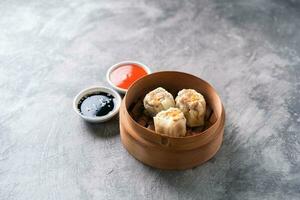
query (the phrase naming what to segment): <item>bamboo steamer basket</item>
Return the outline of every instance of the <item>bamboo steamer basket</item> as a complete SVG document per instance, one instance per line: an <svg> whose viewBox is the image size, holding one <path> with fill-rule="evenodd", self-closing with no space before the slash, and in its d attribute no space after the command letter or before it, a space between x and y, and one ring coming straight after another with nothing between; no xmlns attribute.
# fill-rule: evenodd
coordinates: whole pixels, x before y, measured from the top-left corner
<svg viewBox="0 0 300 200"><path fill-rule="evenodd" d="M213 87L205 81L193 75L181 72L169 71L163 71L150 74L136 81L128 90L122 102L120 110L120 132L122 144L132 156L143 163L156 168L174 170L187 169L195 167L203 163L213 157L219 149L222 143L224 130L225 116L225 112L219 96ZM149 92L158 87L163 87L175 97L178 91L185 88L194 89L202 94L213 112L209 120L211 123L210 127L198 134L184 137L171 137L158 134L151 130L142 126L134 120L129 111L130 106L135 103L138 98L143 98Z"/></svg>

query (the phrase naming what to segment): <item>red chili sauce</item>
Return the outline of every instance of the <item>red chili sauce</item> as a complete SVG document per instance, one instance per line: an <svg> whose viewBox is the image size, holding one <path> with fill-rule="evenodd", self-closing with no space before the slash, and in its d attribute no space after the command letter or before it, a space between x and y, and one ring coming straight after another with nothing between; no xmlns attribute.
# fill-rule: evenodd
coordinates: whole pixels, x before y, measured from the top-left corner
<svg viewBox="0 0 300 200"><path fill-rule="evenodd" d="M146 70L142 67L139 65L135 64L131 63L133 64L125 64L118 67L111 72L110 77L110 81L116 86L123 89L128 89L134 81L135 81L148 74Z"/></svg>

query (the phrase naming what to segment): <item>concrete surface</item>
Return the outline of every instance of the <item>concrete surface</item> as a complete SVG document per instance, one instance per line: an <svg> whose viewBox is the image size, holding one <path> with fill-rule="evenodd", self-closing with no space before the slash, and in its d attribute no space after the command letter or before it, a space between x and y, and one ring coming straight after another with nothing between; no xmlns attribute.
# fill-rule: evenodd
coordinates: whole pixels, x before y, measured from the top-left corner
<svg viewBox="0 0 300 200"><path fill-rule="evenodd" d="M1 0L0 6L0 199L29 199L33 200L70 199L234 199L300 199L300 93L300 2L289 0L264 0L246 1L230 0L176 1L172 0L160 1L95 1L91 0L77 1L43 0L13 1ZM211 82L219 92L224 103L227 113L225 136L222 148L212 160L195 169L177 172L157 170L143 165L130 156L121 145L117 118L100 126L91 126L83 122L72 110L72 98L82 89L94 84L107 85L104 74L110 65L126 59L138 60L150 66L154 70L178 70L193 73Z"/></svg>

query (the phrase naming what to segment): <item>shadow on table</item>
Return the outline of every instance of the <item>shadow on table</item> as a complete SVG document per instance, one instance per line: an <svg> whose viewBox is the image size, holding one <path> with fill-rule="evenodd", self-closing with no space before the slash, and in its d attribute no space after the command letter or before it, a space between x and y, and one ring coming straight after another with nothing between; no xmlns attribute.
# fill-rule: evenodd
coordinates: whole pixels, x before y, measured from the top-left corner
<svg viewBox="0 0 300 200"><path fill-rule="evenodd" d="M97 138L104 138L102 139L114 137L118 135L119 135L119 120L117 115L116 117L114 117L110 120L106 122L98 124L89 123L85 121L84 120L84 125L86 128L88 133L92 135Z"/></svg>
<svg viewBox="0 0 300 200"><path fill-rule="evenodd" d="M243 199L240 194L251 192L262 197L266 194L271 194L279 188L283 176L281 172L268 170L262 161L260 153L265 147L269 141L261 141L251 147L244 147L246 141L239 137L239 127L232 125L228 125L225 129L223 144L220 149L214 157L200 166L191 169L179 171L161 170L146 166L144 168L147 173L152 175L155 179L153 187L153 194L161 192L161 186L170 191L178 191L179 199L198 199L199 195L204 195L202 199ZM293 194L296 195L297 189L293 189ZM274 180L277 180L279 185L274 184ZM299 188L295 186L294 188Z"/></svg>
<svg viewBox="0 0 300 200"><path fill-rule="evenodd" d="M199 166L190 169L184 170L162 170L151 167L147 165L143 167L147 172L153 176L157 177L153 190L157 190L160 191L160 189L154 187L160 187L164 186L169 190L180 191L179 193L186 197L193 199L198 199L197 194L201 194L206 192L210 193L212 191L205 191L210 190L216 185L220 185L225 186L225 180L227 180L227 171L229 170L231 175L235 175L235 170L230 168L232 167L227 162L231 162L230 155L234 152L236 148L234 143L230 142L232 140L231 136L232 134L236 135L233 130L228 130L228 126L225 130L223 143L221 147L214 157L209 160L203 164ZM244 160L244 152L242 152L238 158L236 157L233 159L241 159Z"/></svg>
<svg viewBox="0 0 300 200"><path fill-rule="evenodd" d="M161 170L147 166L144 167L148 173L155 177L154 182L155 184L151 185L152 190L152 194L154 198L163 190L167 190L168 192L173 191L178 191L178 199L198 199L199 195L204 195L203 199L213 198L209 195L205 196L204 194L206 193L207 189L211 187L213 183L219 184L220 179L214 177L218 174L218 170L219 164L214 163L216 159L212 157L212 159L208 161L202 165L191 169L183 170Z"/></svg>

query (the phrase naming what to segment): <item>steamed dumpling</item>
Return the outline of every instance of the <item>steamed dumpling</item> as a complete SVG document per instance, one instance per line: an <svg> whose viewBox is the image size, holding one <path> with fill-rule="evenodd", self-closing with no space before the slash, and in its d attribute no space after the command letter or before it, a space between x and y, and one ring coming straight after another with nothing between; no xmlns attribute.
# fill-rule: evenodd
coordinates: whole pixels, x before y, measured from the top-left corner
<svg viewBox="0 0 300 200"><path fill-rule="evenodd" d="M157 114L154 118L154 123L155 131L160 134L165 135L177 137L186 135L186 120L181 110L177 108L169 108L168 110L162 111Z"/></svg>
<svg viewBox="0 0 300 200"><path fill-rule="evenodd" d="M145 109L146 109L151 116L155 116L158 113L163 110L165 110L171 107L175 107L175 102L173 96L163 88L162 87L158 87L158 88L148 93L145 97L143 101Z"/></svg>
<svg viewBox="0 0 300 200"><path fill-rule="evenodd" d="M192 127L200 126L204 125L204 120L206 109L206 103L204 97L193 89L184 89L180 91L179 90L177 98L175 99L176 103L176 107L177 107L183 112L185 117L187 121L187 126Z"/></svg>

